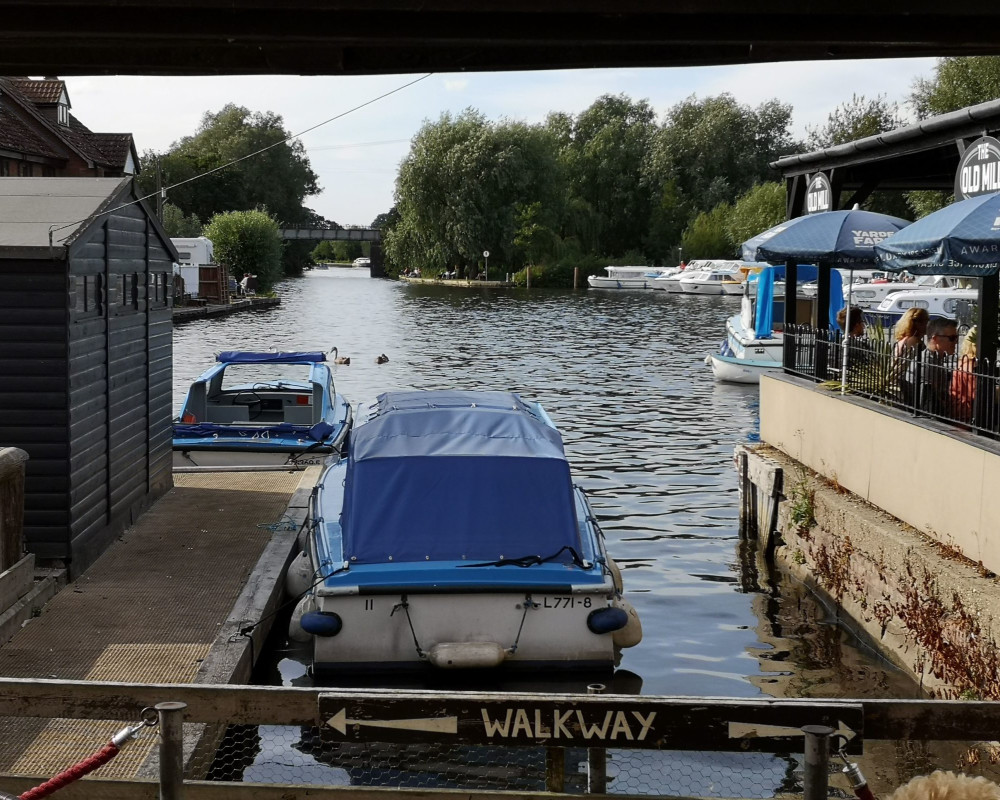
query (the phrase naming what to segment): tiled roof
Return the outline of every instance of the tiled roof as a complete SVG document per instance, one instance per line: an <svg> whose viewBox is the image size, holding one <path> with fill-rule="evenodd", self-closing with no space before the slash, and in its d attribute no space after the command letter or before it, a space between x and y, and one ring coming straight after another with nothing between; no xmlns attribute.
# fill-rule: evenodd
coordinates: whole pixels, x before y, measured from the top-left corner
<svg viewBox="0 0 1000 800"><path fill-rule="evenodd" d="M24 124L20 118L0 102L0 149L6 149L41 156L61 158L65 158L67 153L58 151L43 138L35 133L31 128Z"/></svg>
<svg viewBox="0 0 1000 800"><path fill-rule="evenodd" d="M22 94L35 104L50 104L58 102L65 88L64 81L48 79L42 80L35 80L20 78L15 78L10 81Z"/></svg>
<svg viewBox="0 0 1000 800"><path fill-rule="evenodd" d="M107 164L119 170L123 169L129 157L131 151L132 135L127 133L92 133L93 142L105 156Z"/></svg>

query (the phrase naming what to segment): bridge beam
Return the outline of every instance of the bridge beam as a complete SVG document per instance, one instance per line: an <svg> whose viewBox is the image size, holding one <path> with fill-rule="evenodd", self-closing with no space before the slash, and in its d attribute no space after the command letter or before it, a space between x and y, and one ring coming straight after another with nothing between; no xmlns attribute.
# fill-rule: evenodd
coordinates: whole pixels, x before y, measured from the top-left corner
<svg viewBox="0 0 1000 800"><path fill-rule="evenodd" d="M291 240L315 240L354 241L381 242L381 231L377 229L355 228L339 228L331 229L309 228L283 228L279 230L282 239Z"/></svg>

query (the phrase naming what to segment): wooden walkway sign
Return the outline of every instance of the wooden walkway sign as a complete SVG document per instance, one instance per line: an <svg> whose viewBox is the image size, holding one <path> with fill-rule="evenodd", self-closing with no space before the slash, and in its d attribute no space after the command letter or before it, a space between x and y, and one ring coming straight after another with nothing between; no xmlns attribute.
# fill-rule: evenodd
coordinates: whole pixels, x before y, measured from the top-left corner
<svg viewBox="0 0 1000 800"><path fill-rule="evenodd" d="M325 742L386 742L479 745L587 747L729 751L791 752L802 751L802 725L827 725L851 739L850 752L860 752L863 729L863 708L857 703L751 700L709 700L601 695L464 694L447 697L437 693L353 692L319 694L318 721Z"/></svg>

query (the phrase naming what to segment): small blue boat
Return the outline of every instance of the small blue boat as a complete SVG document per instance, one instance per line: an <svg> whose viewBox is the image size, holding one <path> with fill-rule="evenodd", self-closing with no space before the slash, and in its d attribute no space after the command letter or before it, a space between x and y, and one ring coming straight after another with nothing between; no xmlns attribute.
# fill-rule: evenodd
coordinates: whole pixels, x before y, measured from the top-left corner
<svg viewBox="0 0 1000 800"><path fill-rule="evenodd" d="M417 391L381 394L373 404L359 408L346 459L328 467L315 491L307 548L289 569L287 589L300 597L289 630L293 639L314 642L314 670L517 667L610 668L615 664L616 648L635 644L642 635L638 617L622 596L621 575L606 551L604 539L582 490L573 484L560 435L540 405L503 392Z"/></svg>
<svg viewBox="0 0 1000 800"><path fill-rule="evenodd" d="M193 382L173 426L174 467L273 466L299 466L322 463L330 456L339 454L350 430L352 414L350 404L335 391L331 372L323 352L264 352L228 351L217 354L217 364L203 373Z"/></svg>

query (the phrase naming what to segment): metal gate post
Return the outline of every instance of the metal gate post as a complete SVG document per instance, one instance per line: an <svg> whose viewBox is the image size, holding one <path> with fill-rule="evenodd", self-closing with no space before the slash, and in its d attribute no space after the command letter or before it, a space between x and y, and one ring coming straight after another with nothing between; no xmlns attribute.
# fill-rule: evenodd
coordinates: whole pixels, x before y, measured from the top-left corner
<svg viewBox="0 0 1000 800"><path fill-rule="evenodd" d="M588 784L587 789L589 794L605 794L607 789L607 756L605 748L588 748ZM606 687L602 684L592 684L587 687L587 694L602 694Z"/></svg>
<svg viewBox="0 0 1000 800"><path fill-rule="evenodd" d="M159 756L160 781L159 800L183 800L183 716L188 704L181 702L164 702L154 706L159 716L160 741Z"/></svg>
<svg viewBox="0 0 1000 800"><path fill-rule="evenodd" d="M804 750L803 791L804 800L827 800L828 794L829 766L829 751L830 737L836 732L828 726L814 725L808 725L801 728L805 735Z"/></svg>

